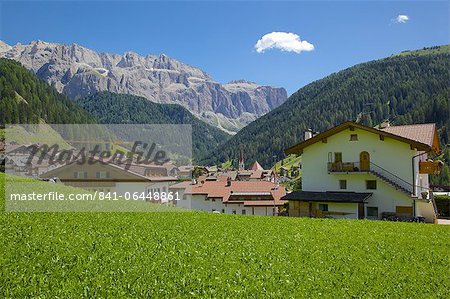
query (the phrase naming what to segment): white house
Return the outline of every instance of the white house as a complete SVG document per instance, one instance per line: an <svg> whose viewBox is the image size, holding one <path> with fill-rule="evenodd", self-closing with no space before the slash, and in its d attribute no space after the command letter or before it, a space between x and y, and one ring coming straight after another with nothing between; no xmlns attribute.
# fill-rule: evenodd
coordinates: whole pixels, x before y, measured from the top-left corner
<svg viewBox="0 0 450 299"><path fill-rule="evenodd" d="M268 181L233 181L229 179L219 180L203 180L195 184L188 182L183 182L170 186L170 190L180 198L176 203L177 207L195 210L232 214L261 215L278 215L279 209L285 202L280 199L286 194L284 187Z"/></svg>
<svg viewBox="0 0 450 299"><path fill-rule="evenodd" d="M41 178L50 178L57 177L66 185L77 187L90 191L97 191L111 194L114 193L118 196L131 199L135 197L143 200L161 202L168 202L160 196L167 198L170 185L176 183L177 179L166 175L166 169L152 166L144 167L133 165L128 169L115 164L96 161L96 163L85 163L79 164L75 161L66 164L40 175Z"/></svg>
<svg viewBox="0 0 450 299"><path fill-rule="evenodd" d="M423 216L427 222L433 222L436 216L435 204L429 189L428 174L440 172L440 162L428 161L428 152L439 152L439 144L435 124L428 124L397 126L388 126L378 129L351 122L346 122L322 133L314 136L306 134L304 141L286 150L286 153L302 155L302 191L292 192L282 198L289 201L289 216L381 219L385 217L410 217Z"/></svg>

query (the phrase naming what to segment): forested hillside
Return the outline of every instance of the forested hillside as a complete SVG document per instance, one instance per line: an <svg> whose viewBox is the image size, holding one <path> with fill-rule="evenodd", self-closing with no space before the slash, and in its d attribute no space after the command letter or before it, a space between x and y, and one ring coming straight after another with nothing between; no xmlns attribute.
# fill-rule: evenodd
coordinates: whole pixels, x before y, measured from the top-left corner
<svg viewBox="0 0 450 299"><path fill-rule="evenodd" d="M320 132L348 120L358 120L368 125L375 125L388 118L393 125L434 122L438 125L442 147L449 143L450 136L449 103L450 79L450 46L441 46L416 51L406 52L383 59L361 64L336 73L307 85L296 92L281 106L250 124L239 132L218 150L205 159L209 164L238 157L241 148L248 160L259 160L264 167L269 167L285 156L283 150L303 140L304 130L309 128Z"/></svg>
<svg viewBox="0 0 450 299"><path fill-rule="evenodd" d="M179 105L173 104L159 104L151 102L145 98L136 96L106 92L101 92L94 95L78 100L78 104L97 118L100 123L125 124L192 124L192 130L193 154L194 159L206 155L210 151L216 148L221 143L226 141L230 136L221 130L211 126L198 119L194 116L186 109Z"/></svg>
<svg viewBox="0 0 450 299"><path fill-rule="evenodd" d="M38 123L42 120L48 123L64 124L77 123L96 123L95 119L66 97L58 93L54 88L50 86L44 81L38 78L30 71L26 69L19 63L15 61L1 58L0 63L0 120L1 124L27 123Z"/></svg>

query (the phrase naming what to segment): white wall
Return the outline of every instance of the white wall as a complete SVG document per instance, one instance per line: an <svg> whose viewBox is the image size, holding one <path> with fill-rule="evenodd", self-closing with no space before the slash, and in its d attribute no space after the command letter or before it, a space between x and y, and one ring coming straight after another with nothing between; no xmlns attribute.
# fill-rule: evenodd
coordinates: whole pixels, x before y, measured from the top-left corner
<svg viewBox="0 0 450 299"><path fill-rule="evenodd" d="M354 173L344 174L328 173L327 165L329 152L331 152L334 160L334 152L341 152L343 162L359 162L359 156L362 151L367 151L370 155L370 161L394 174L408 182L413 183L412 162L412 157L418 153L414 150L411 150L410 145L390 138L385 137L384 141L380 140L378 135L356 128L353 132L348 129L327 138L327 143L318 142L304 149L302 157L302 170L303 172L302 183L304 191L341 191L364 192L374 193L366 206L377 206L380 218L382 212L395 212L397 206L413 206L413 198L407 194L397 190L382 180L371 174L365 173ZM366 180L377 180L377 190L366 190ZM347 190L340 190L339 185L339 180L347 180ZM358 134L358 141L350 141L350 134ZM422 180L423 184L428 184L428 181ZM422 210L422 214L431 214L426 212ZM418 174L418 158L416 169Z"/></svg>
<svg viewBox="0 0 450 299"><path fill-rule="evenodd" d="M174 202L177 207L188 209L191 209L191 195L189 194L183 194L185 193L185 189L183 188L170 188L169 186L169 191L175 193L178 192L178 196L180 200ZM174 198L175 198L175 194L174 193Z"/></svg>
<svg viewBox="0 0 450 299"><path fill-rule="evenodd" d="M118 182L114 191L116 191L118 196L119 195L124 196L126 192L130 192L131 198L133 198L133 193L136 192L139 197L143 191L146 195L150 189L160 189L159 192L166 192L166 195L169 191L169 182ZM162 202L166 202L168 201L164 201ZM153 193L152 196L153 198Z"/></svg>
<svg viewBox="0 0 450 299"><path fill-rule="evenodd" d="M370 161L384 168L412 184L412 158L415 153L408 144L388 138L383 141L379 140L379 136L363 130L355 128L354 132L347 129L332 136L327 138L327 143L318 142L304 149L302 160L302 167L303 173L302 184L304 190L313 191L319 191L336 187L335 180L328 173L327 167L328 159L328 153L331 152L334 159L334 152L342 152L343 162L359 162L360 152L367 151L370 155ZM358 134L358 141L350 141L350 134Z"/></svg>
<svg viewBox="0 0 450 299"><path fill-rule="evenodd" d="M416 215L425 217L427 223L428 222L434 222L435 215L433 205L431 202L427 202L418 200L416 202Z"/></svg>
<svg viewBox="0 0 450 299"><path fill-rule="evenodd" d="M209 200L207 201L205 200L206 196L204 195L189 195L187 200L177 202L177 206L194 210L198 210L210 212L214 210L220 212L224 211L227 214L233 214L233 210L235 210L237 214L243 214L242 211L245 210L245 215L273 216L273 207L256 206L254 207L244 206L244 204L225 204L220 200L216 199L216 201Z"/></svg>

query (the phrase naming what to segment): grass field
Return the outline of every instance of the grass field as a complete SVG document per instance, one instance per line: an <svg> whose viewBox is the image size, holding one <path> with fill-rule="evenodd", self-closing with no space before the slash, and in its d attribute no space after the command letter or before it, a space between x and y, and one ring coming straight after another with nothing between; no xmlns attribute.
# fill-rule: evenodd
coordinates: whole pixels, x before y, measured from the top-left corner
<svg viewBox="0 0 450 299"><path fill-rule="evenodd" d="M2 210L16 212L125 212L187 212L187 210L176 208L172 205L163 205L146 202L142 200L109 200L104 198L103 200L91 200L95 193L84 190L64 185L60 183L57 184L45 182L27 178L8 175L5 178L1 172L0 177L3 181L2 183L5 189L4 195L9 198L12 193L19 194L30 195L34 193L43 195L50 192L62 194L66 197L70 194L74 196L76 195L85 196L86 200L41 201L35 200L12 200L4 202L5 204Z"/></svg>
<svg viewBox="0 0 450 299"><path fill-rule="evenodd" d="M185 213L164 212L160 213L9 213L1 212L0 217L0 241L3 245L0 257L0 298L40 297L45 298L131 297L135 298L154 297L263 297L282 298L287 297L370 297L449 298L450 227L426 224L324 219L311 219L214 214L197 212Z"/></svg>

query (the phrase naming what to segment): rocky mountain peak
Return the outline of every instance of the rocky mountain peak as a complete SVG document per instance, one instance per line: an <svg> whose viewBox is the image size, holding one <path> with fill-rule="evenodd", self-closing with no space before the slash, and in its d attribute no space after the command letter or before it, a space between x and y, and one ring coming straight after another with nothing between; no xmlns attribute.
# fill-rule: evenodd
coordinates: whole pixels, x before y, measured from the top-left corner
<svg viewBox="0 0 450 299"><path fill-rule="evenodd" d="M51 84L59 91L74 99L81 98L100 91L107 91L142 96L153 102L162 103L175 103L184 106L201 119L229 132L235 132L245 125L286 101L287 93L283 88L263 87L245 80L238 80L222 85L213 80L207 73L200 69L181 62L164 54L142 56L132 51L128 51L122 54L100 53L76 44L68 45L44 42L38 40L26 45L18 45L12 47L0 41L0 57L5 57L19 61L26 67L34 71L37 75Z"/></svg>
<svg viewBox="0 0 450 299"><path fill-rule="evenodd" d="M228 84L246 84L257 85L257 83L250 81L242 79L238 79L240 80L233 80L227 83Z"/></svg>
<svg viewBox="0 0 450 299"><path fill-rule="evenodd" d="M11 50L12 47L11 46L7 44L2 41L0 41L0 52L5 52Z"/></svg>

